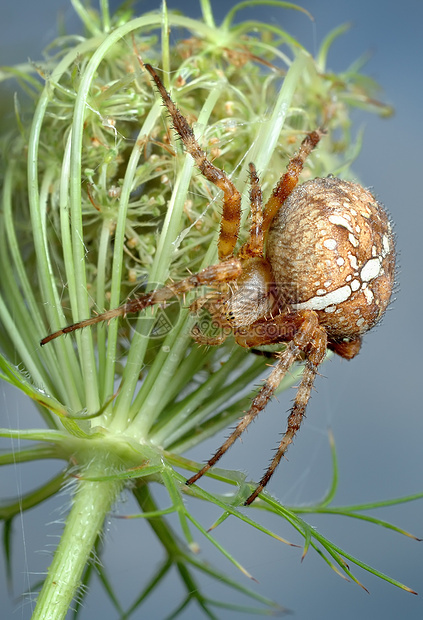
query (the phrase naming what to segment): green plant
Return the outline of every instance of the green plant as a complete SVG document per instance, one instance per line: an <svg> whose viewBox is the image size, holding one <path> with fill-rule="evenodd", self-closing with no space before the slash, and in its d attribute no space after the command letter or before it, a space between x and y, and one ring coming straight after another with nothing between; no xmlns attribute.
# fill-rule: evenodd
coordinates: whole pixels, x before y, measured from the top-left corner
<svg viewBox="0 0 423 620"><path fill-rule="evenodd" d="M140 282L142 287L182 277L216 260L216 230L219 218L219 199L167 131L158 98L141 68L137 55L160 67L181 109L195 120L197 135L244 191L249 160L266 172L265 187L273 186L303 131L317 126L324 114L330 115L330 132L308 165L312 175L347 174L360 145L351 139L349 113L351 105L387 112L373 97L374 85L354 66L339 76L326 71L327 50L340 29L326 38L315 60L286 32L275 26L253 22L232 23L237 11L254 2L241 2L216 26L208 0L202 0L203 22L166 11L149 13L134 19L123 11L111 18L104 0L99 15L72 0L87 30L85 37L65 37L54 42L44 65L10 70L33 100L32 112L15 110L20 136L6 134L2 141L4 168L0 242L1 283L0 318L2 323L0 368L3 378L34 400L48 428L37 430L2 429L1 436L32 443L1 455L1 464L61 458L67 469L31 493L1 507L8 542L12 518L60 490L67 479L75 478L71 507L62 536L39 597L33 618L63 618L81 583L89 584L92 573L91 552L99 545L104 519L125 488L131 491L166 552L166 560L129 610L122 611L102 568L98 568L121 617L128 617L175 565L186 588L186 597L174 615L194 599L210 618L216 605L232 606L209 599L195 583L195 571L203 572L261 602L263 614L279 607L198 560L192 527L209 540L226 558L248 574L191 513L185 494L216 505L222 512L214 527L230 515L281 541L280 537L238 507L253 487L240 473L215 468L209 475L227 485L228 494L217 495L184 486L185 473L199 468L181 454L236 419L252 397L251 383L266 370L266 361L228 344L205 351L193 344L189 331L193 320L185 307L170 306L123 322L113 321L59 340L41 349L37 342L47 333L104 308L118 306ZM314 547L334 569L355 579L344 558L396 585L406 588L338 548L302 519L303 512L330 512L347 514L399 530L360 512L373 506L331 507L337 484L336 459L330 492L319 504L303 509L285 507L265 493L252 506L286 519L304 538L304 553ZM170 505L160 508L150 491L156 482L166 487ZM176 512L187 546L181 544L164 517ZM191 32L175 46L169 44L169 28ZM288 2L273 2L274 6L302 10ZM280 389L295 382L295 374Z"/></svg>

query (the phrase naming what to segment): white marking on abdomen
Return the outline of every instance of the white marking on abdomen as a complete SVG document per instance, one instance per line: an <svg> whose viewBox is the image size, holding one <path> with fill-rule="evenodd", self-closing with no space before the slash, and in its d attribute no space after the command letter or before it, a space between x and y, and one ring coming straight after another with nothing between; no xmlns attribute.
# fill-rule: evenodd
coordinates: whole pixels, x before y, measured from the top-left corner
<svg viewBox="0 0 423 620"><path fill-rule="evenodd" d="M297 304L293 304L293 308L296 310L308 309L313 310L322 310L329 306L339 304L348 299L352 293L350 285L346 285L324 295L314 297L305 302L302 302Z"/></svg>
<svg viewBox="0 0 423 620"><path fill-rule="evenodd" d="M349 222L343 216L339 215L330 215L328 219L332 224L341 226L345 228L350 232L352 233L354 232Z"/></svg>
<svg viewBox="0 0 423 620"><path fill-rule="evenodd" d="M329 250L333 250L337 247L337 243L335 239L329 238L331 239L326 239L323 243L324 246Z"/></svg>
<svg viewBox="0 0 423 620"><path fill-rule="evenodd" d="M353 246L354 247L358 247L359 243L359 242L355 236L351 233L349 233L348 237L350 242Z"/></svg>
<svg viewBox="0 0 423 620"><path fill-rule="evenodd" d="M383 235L382 241L383 245L383 257L384 257L390 252L390 248L389 237L388 239L387 235Z"/></svg>
<svg viewBox="0 0 423 620"><path fill-rule="evenodd" d="M363 294L364 294L368 305L369 305L373 302L374 296L372 291L367 287L367 283L366 282L363 286Z"/></svg>
<svg viewBox="0 0 423 620"><path fill-rule="evenodd" d="M381 267L381 260L379 257L371 259L365 264L361 270L361 279L364 283L374 279L380 275Z"/></svg>

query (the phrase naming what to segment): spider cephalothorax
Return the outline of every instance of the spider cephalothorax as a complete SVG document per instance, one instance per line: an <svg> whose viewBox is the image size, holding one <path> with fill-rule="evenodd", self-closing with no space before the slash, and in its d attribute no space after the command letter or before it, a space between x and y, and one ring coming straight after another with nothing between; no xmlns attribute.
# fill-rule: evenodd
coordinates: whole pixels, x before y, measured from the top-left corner
<svg viewBox="0 0 423 620"><path fill-rule="evenodd" d="M40 344L45 344L56 337L96 323L142 310L200 286L210 287L212 291L192 304L192 309L206 309L219 329L217 335L209 336L196 327L193 331L194 340L202 344L219 345L230 332L240 346L251 348L271 344L283 344L268 378L233 432L204 467L186 482L191 485L215 464L265 406L296 359L305 358L305 368L287 424L287 428L268 469L245 503L250 504L264 488L300 427L318 368L329 348L348 360L359 352L362 335L379 321L389 302L394 281L395 259L394 241L387 214L370 192L359 185L333 177L314 179L296 187L304 162L325 132L317 130L307 134L264 207L257 173L254 165L250 163L250 209L251 225L248 241L234 254L240 228L241 195L224 172L213 165L199 146L192 130L167 93L160 79L150 65L146 65L171 116L174 127L202 174L223 192L222 220L218 246L219 263L185 279L132 300L120 307L64 328L44 338Z"/></svg>

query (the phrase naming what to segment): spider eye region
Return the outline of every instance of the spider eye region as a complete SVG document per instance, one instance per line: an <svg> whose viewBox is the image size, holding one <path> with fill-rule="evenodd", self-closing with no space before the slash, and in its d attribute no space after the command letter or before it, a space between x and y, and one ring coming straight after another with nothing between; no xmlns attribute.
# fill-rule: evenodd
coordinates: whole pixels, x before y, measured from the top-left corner
<svg viewBox="0 0 423 620"><path fill-rule="evenodd" d="M321 325L325 327L329 337L335 339L356 338L372 328L382 317L390 300L395 276L395 245L389 218L386 212L369 191L357 184L332 177L314 179L299 186L293 191L272 222L267 238L267 257L273 270L276 286L289 292L289 303L294 311L308 309L316 311Z"/></svg>

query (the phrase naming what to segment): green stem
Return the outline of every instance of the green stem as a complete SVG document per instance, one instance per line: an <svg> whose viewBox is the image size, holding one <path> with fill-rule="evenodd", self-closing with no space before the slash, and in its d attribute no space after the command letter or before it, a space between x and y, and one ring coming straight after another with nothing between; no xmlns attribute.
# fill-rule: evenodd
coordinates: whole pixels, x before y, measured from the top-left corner
<svg viewBox="0 0 423 620"><path fill-rule="evenodd" d="M200 2L204 23L206 24L211 28L216 28L216 26L211 6L209 0L200 0Z"/></svg>
<svg viewBox="0 0 423 620"><path fill-rule="evenodd" d="M73 497L73 503L61 538L36 605L32 620L59 620L64 619L80 585L82 574L92 551L96 539L102 530L104 520L111 507L121 491L122 483L118 481L96 482L81 480L78 484L78 488ZM87 477L96 475L100 472L110 468L110 454L104 458L96 459L85 472Z"/></svg>

